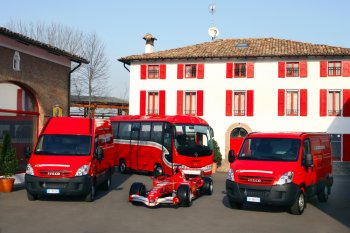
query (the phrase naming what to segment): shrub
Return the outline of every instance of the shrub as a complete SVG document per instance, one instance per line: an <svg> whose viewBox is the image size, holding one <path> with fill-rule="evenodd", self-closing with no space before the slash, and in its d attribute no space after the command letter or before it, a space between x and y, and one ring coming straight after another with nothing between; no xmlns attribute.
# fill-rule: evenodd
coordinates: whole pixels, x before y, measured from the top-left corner
<svg viewBox="0 0 350 233"><path fill-rule="evenodd" d="M219 166L221 165L222 159L222 155L220 151L220 147L219 147L217 142L214 138L213 140L213 144L214 154L214 162Z"/></svg>
<svg viewBox="0 0 350 233"><path fill-rule="evenodd" d="M0 156L0 172L5 178L13 176L16 172L18 168L18 160L17 158L15 149L12 147L10 134L6 132L4 136L3 143L1 147Z"/></svg>

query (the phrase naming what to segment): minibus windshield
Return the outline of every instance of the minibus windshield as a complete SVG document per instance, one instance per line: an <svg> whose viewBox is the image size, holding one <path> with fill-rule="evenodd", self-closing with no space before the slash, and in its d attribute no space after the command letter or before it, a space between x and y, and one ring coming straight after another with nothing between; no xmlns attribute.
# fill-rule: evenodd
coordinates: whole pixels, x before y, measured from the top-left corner
<svg viewBox="0 0 350 233"><path fill-rule="evenodd" d="M41 135L39 139L36 147L34 153L40 155L62 155L66 156L73 155L75 156L80 155L89 155L91 147L91 136L73 135Z"/></svg>
<svg viewBox="0 0 350 233"><path fill-rule="evenodd" d="M175 136L175 143L176 149L179 154L187 156L207 156L212 154L213 149L213 145L209 126L201 125L175 124L176 131Z"/></svg>
<svg viewBox="0 0 350 233"><path fill-rule="evenodd" d="M300 146L300 139L282 138L247 138L242 146L239 154L237 159L248 160L259 160L280 161L296 161L298 158Z"/></svg>

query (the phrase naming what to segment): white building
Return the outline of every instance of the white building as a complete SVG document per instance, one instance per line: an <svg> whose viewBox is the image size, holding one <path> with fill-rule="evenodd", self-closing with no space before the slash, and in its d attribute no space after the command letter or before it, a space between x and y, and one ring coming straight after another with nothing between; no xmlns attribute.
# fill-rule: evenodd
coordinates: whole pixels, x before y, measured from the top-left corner
<svg viewBox="0 0 350 233"><path fill-rule="evenodd" d="M118 60L130 67L130 115L159 114L193 114L203 117L214 129L215 137L225 158L230 148L237 151L244 136L248 133L254 131L297 131L326 132L332 134L334 150L333 155L335 160L350 161L350 49L274 38L238 39L222 39L191 46L156 52L152 48L155 38L148 34L146 38L146 53L124 57Z"/></svg>

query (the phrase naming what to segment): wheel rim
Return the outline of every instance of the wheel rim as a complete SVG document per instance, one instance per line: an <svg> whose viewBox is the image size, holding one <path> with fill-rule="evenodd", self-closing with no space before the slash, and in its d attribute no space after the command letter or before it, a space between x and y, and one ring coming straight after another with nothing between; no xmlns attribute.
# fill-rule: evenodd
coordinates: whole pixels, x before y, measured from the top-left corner
<svg viewBox="0 0 350 233"><path fill-rule="evenodd" d="M107 184L108 190L110 188L111 184L111 178L108 178Z"/></svg>
<svg viewBox="0 0 350 233"><path fill-rule="evenodd" d="M213 191L213 183L210 183L210 195Z"/></svg>
<svg viewBox="0 0 350 233"><path fill-rule="evenodd" d="M125 171L126 167L125 163L123 162L121 162L120 167L120 171L123 172Z"/></svg>
<svg viewBox="0 0 350 233"><path fill-rule="evenodd" d="M299 210L300 212L303 211L305 202L303 194L301 193L299 197L298 203L299 205Z"/></svg>
<svg viewBox="0 0 350 233"><path fill-rule="evenodd" d="M155 172L156 170L156 176L158 176L162 175L163 172L161 167L159 166L157 166Z"/></svg>

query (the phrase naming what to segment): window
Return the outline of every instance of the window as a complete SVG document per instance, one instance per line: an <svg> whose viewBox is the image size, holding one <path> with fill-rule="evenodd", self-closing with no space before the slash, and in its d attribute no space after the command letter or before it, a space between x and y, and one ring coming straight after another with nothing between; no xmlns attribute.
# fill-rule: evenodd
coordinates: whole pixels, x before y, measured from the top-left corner
<svg viewBox="0 0 350 233"><path fill-rule="evenodd" d="M13 70L18 71L20 71L20 56L18 51L17 50L14 54L13 61Z"/></svg>
<svg viewBox="0 0 350 233"><path fill-rule="evenodd" d="M131 127L131 123L123 122L121 122L119 126L118 137L118 139L123 139L130 140Z"/></svg>
<svg viewBox="0 0 350 233"><path fill-rule="evenodd" d="M299 62L287 62L286 65L287 66L286 69L287 74L285 75L288 77L298 77L299 75Z"/></svg>
<svg viewBox="0 0 350 233"><path fill-rule="evenodd" d="M187 64L189 65L185 65L185 77L188 78L196 78L197 76L197 65L193 64Z"/></svg>
<svg viewBox="0 0 350 233"><path fill-rule="evenodd" d="M150 115L155 115L159 114L159 93L155 91L151 91L153 92L148 92L148 109L147 113Z"/></svg>
<svg viewBox="0 0 350 233"><path fill-rule="evenodd" d="M195 115L196 113L196 92L192 92L192 91L190 92L185 92L185 115Z"/></svg>
<svg viewBox="0 0 350 233"><path fill-rule="evenodd" d="M152 127L151 136L151 141L156 142L160 144L162 144L162 138L163 124L161 123L153 123Z"/></svg>
<svg viewBox="0 0 350 233"><path fill-rule="evenodd" d="M235 63L234 66L235 66L234 69L234 76L235 78L246 77L246 63Z"/></svg>
<svg viewBox="0 0 350 233"><path fill-rule="evenodd" d="M339 90L331 90L329 91L328 92L328 115L331 116L340 116L341 114L341 104L340 106L341 100L341 91Z"/></svg>
<svg viewBox="0 0 350 233"><path fill-rule="evenodd" d="M159 77L159 65L148 65L148 78L151 79L158 79Z"/></svg>
<svg viewBox="0 0 350 233"><path fill-rule="evenodd" d="M286 115L289 116L297 116L298 114L298 108L299 98L299 94L298 90L287 90L286 95Z"/></svg>
<svg viewBox="0 0 350 233"><path fill-rule="evenodd" d="M328 62L328 76L341 76L341 71L342 65L340 61L335 61L333 62Z"/></svg>
<svg viewBox="0 0 350 233"><path fill-rule="evenodd" d="M234 116L243 116L245 115L245 111L246 95L245 91L234 91Z"/></svg>
<svg viewBox="0 0 350 233"><path fill-rule="evenodd" d="M143 123L141 124L140 135L140 140L143 141L149 141L150 139L151 127L151 123Z"/></svg>
<svg viewBox="0 0 350 233"><path fill-rule="evenodd" d="M114 138L116 139L117 137L118 132L119 124L118 122L112 122L112 130Z"/></svg>

